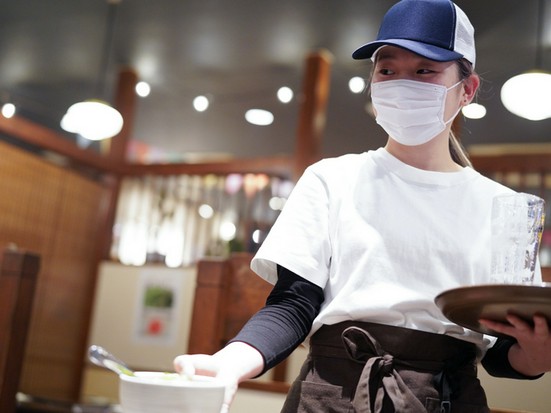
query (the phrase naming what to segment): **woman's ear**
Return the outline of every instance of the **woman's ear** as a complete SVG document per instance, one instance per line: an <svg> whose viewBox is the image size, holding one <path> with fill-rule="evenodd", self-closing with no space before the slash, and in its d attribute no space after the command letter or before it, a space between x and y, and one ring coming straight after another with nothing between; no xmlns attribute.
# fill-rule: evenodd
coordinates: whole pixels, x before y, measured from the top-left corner
<svg viewBox="0 0 551 413"><path fill-rule="evenodd" d="M473 73L467 78L463 80L463 94L464 92L463 100L463 104L466 105L470 104L474 98L480 84L480 79L478 75Z"/></svg>

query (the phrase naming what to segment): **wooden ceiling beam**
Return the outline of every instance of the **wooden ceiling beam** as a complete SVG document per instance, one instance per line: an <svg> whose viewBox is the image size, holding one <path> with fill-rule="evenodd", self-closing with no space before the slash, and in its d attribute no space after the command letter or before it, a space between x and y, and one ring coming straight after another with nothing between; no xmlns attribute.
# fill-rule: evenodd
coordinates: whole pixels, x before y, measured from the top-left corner
<svg viewBox="0 0 551 413"><path fill-rule="evenodd" d="M485 155L471 155L470 158L474 168L482 173L492 173L497 171L504 172L534 172L549 171L551 163L549 153L542 153L538 154L507 154Z"/></svg>
<svg viewBox="0 0 551 413"><path fill-rule="evenodd" d="M62 135L48 128L17 116L10 118L6 118L0 115L0 133L26 143L38 149L53 152L63 156L76 163L83 166L90 167L102 173L118 173L117 165L109 159L91 150L79 148L77 145Z"/></svg>
<svg viewBox="0 0 551 413"><path fill-rule="evenodd" d="M183 174L196 175L205 175L209 174L226 175L233 173L261 173L284 178L291 178L294 159L289 156L276 156L272 157L266 157L246 159L235 159L230 161L216 162L189 163L157 164L131 164L127 163L123 165L121 173L125 175L135 176L151 174L152 175L179 175Z"/></svg>
<svg viewBox="0 0 551 413"><path fill-rule="evenodd" d="M104 174L112 174L120 176L131 175L157 174L161 175L184 174L197 175L215 174L226 175L232 173L263 173L291 179L293 167L293 158L284 156L247 159L237 159L218 162L194 163L152 164L148 165L128 163L124 161L112 159L116 157L105 156L91 150L81 148L64 136L50 129L20 117L6 118L0 115L0 133L30 145L40 151L50 151L67 158L71 163L87 167Z"/></svg>

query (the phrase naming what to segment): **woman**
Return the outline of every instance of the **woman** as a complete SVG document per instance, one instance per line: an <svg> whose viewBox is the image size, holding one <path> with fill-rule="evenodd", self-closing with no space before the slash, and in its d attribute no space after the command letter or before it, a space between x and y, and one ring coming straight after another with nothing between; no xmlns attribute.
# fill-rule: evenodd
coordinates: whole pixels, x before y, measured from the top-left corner
<svg viewBox="0 0 551 413"><path fill-rule="evenodd" d="M545 318L534 316L534 327L515 317L509 317L510 326L482 320L486 326L515 338L496 340L450 323L433 304L434 297L445 289L489 282L490 209L493 196L512 191L474 171L451 132L451 123L462 107L471 102L480 83L473 70L475 63L474 31L466 15L450 0L403 0L391 8L384 17L377 39L354 51L353 58L374 60L371 91L376 120L390 136L384 149L323 160L309 167L297 184L282 213L253 260L252 268L262 277L275 284L265 306L224 349L211 356L187 355L175 358L176 370L215 375L229 383L226 401L228 406L240 381L257 376L290 354L307 337L311 351L287 398L283 412L489 412L485 396L476 376L477 361L481 359L486 370L497 376L532 379L551 369L551 338Z"/></svg>

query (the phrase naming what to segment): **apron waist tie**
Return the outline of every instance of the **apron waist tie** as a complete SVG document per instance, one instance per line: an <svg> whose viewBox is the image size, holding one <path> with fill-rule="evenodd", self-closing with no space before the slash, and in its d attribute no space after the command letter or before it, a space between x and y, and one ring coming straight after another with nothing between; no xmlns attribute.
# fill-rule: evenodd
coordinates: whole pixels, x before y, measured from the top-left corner
<svg viewBox="0 0 551 413"><path fill-rule="evenodd" d="M366 363L360 377L352 403L356 413L379 413L383 411L384 404L390 400L396 413L426 413L426 409L404 382L394 367L401 366L421 370L439 372L435 377L437 384L440 389L442 412L449 412L451 405L451 389L444 362L432 361L420 361L410 362L397 359L383 349L377 341L368 331L358 327L348 327L343 332L341 336L346 351L351 359L359 363Z"/></svg>

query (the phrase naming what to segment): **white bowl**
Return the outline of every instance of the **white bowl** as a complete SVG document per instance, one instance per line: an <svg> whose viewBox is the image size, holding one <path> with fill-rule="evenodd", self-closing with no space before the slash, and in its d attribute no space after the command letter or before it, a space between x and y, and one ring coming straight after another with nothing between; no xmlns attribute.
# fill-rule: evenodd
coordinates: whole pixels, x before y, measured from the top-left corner
<svg viewBox="0 0 551 413"><path fill-rule="evenodd" d="M186 379L174 373L152 372L136 372L135 376L119 375L119 390L120 404L124 413L220 413L223 402L225 387L221 382L209 377L196 376L192 379Z"/></svg>

